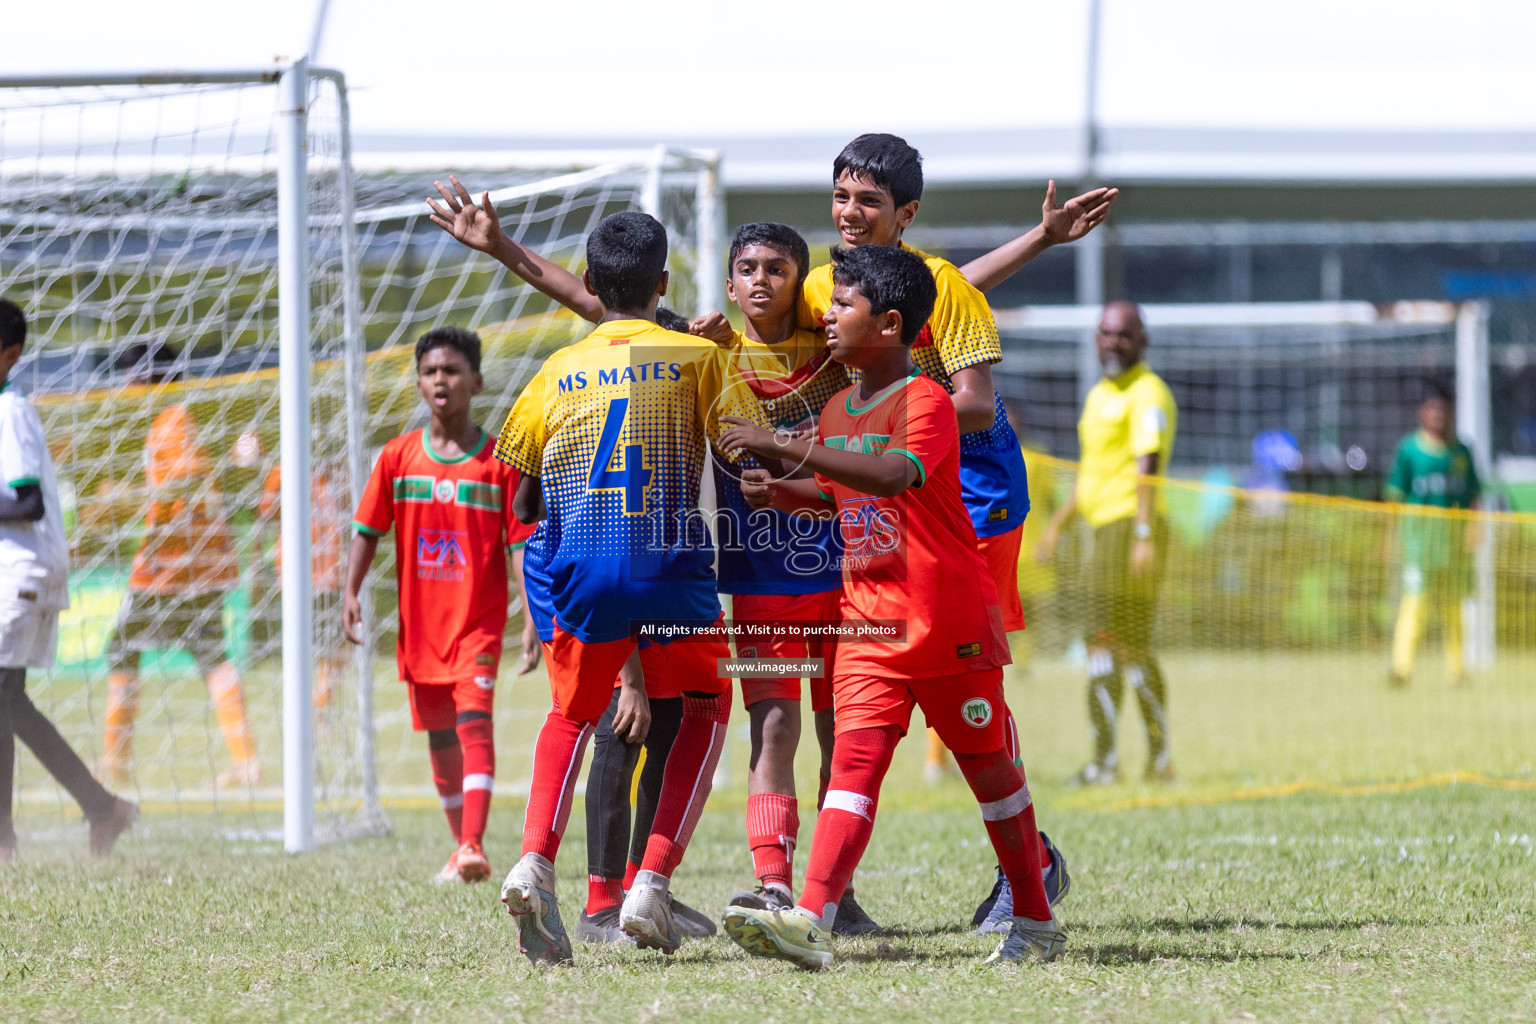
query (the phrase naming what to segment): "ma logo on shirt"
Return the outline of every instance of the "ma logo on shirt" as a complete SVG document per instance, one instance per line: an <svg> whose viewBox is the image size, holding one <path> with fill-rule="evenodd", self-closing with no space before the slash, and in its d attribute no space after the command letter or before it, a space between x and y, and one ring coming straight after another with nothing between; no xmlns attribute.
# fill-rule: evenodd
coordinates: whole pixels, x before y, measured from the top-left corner
<svg viewBox="0 0 1536 1024"><path fill-rule="evenodd" d="M432 568L456 568L464 566L467 560L461 541L465 534L454 531L441 531L423 530L417 534L417 563L419 567Z"/></svg>

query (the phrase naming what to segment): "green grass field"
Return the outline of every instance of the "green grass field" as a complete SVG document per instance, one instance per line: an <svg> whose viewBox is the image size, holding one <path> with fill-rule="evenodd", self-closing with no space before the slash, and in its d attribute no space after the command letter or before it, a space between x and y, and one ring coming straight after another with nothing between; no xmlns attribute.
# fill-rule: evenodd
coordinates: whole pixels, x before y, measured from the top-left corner
<svg viewBox="0 0 1536 1024"><path fill-rule="evenodd" d="M1048 661L1010 680L1010 699L1025 721L1026 753L1043 825L1068 853L1075 885L1060 914L1071 936L1067 957L1053 965L991 972L977 966L991 946L960 927L991 879L984 833L963 783L921 781L921 736L905 742L887 785L874 840L857 880L861 901L890 930L882 937L839 943L836 967L818 976L747 958L723 937L689 944L675 957L578 945L577 967L535 972L517 955L515 930L488 886L442 890L425 883L450 850L440 814L414 798L392 806L393 833L290 858L259 832L277 821L260 803L215 815L155 809L106 864L82 859L83 833L49 798L22 805L22 857L0 874L0 1020L311 1020L798 1021L860 1013L878 1021L1105 1020L1536 1020L1536 792L1528 787L1536 700L1529 664L1514 659L1467 691L1450 691L1428 658L1418 686L1403 695L1382 692L1374 662L1174 656L1168 659L1182 784L1158 790L1132 783L1084 793L1059 786L1084 755L1081 676L1071 665ZM729 781L715 796L675 884L680 897L714 913L750 875L741 822L745 743L734 737L728 751ZM500 779L508 790L524 779L545 690L538 677L506 686L499 704ZM1501 775L1511 790L1461 784L1353 797L1318 793L1255 800L1255 786L1406 779L1456 768ZM391 786L420 786L427 781L424 744L399 729L399 688L381 689L381 757ZM568 925L584 896L584 826L577 808L559 868ZM498 872L509 867L516 849L522 801L506 795L494 806L488 848ZM1139 721L1130 713L1124 728L1130 764L1140 763ZM260 716L270 703L253 676L251 696Z"/></svg>

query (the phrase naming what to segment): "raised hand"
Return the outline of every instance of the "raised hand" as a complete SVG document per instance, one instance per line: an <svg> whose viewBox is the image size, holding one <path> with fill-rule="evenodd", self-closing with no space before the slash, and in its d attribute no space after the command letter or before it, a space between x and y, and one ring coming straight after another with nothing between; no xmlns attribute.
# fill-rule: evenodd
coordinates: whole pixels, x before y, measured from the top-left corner
<svg viewBox="0 0 1536 1024"><path fill-rule="evenodd" d="M489 199L488 191L483 193L480 206L476 206L471 195L456 176L450 175L451 190L439 181L434 181L434 186L444 200L444 205L430 198L426 201L432 210L431 221L450 233L453 237L472 249L492 255L502 235L498 217Z"/></svg>
<svg viewBox="0 0 1536 1024"><path fill-rule="evenodd" d="M1042 207L1041 227L1047 241L1053 244L1069 243L1082 237L1103 222L1118 196L1118 188L1103 187L1084 193L1069 200L1062 206L1056 206L1056 182L1050 180Z"/></svg>

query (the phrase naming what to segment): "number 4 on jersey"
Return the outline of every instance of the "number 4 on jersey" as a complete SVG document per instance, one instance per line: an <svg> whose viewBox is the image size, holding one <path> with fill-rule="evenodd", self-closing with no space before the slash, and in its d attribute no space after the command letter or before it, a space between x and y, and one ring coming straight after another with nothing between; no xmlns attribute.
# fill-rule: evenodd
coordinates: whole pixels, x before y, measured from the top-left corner
<svg viewBox="0 0 1536 1024"><path fill-rule="evenodd" d="M621 489L624 493L624 515L643 515L645 508L645 490L651 481L652 471L644 465L642 444L633 443L623 446L623 469L610 468L626 418L628 398L614 398L609 404L591 469L588 487L592 491Z"/></svg>

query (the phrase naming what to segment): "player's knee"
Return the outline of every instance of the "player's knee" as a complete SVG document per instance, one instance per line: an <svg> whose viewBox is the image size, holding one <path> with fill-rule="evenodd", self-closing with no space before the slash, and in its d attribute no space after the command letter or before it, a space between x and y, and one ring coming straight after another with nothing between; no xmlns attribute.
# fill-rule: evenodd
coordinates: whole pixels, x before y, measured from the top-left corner
<svg viewBox="0 0 1536 1024"><path fill-rule="evenodd" d="M900 737L900 731L895 725L875 728L855 729L842 734L838 737L833 749L832 766L834 774L848 772L862 774L888 764Z"/></svg>
<svg viewBox="0 0 1536 1024"><path fill-rule="evenodd" d="M801 732L801 722L798 704L792 708L776 703L767 708L762 722L761 733L764 747L779 750L787 749L792 753L798 743Z"/></svg>
<svg viewBox="0 0 1536 1024"><path fill-rule="evenodd" d="M729 720L731 694L728 692L714 693L706 691L683 691L683 711L684 717L704 718L708 720L723 723Z"/></svg>

